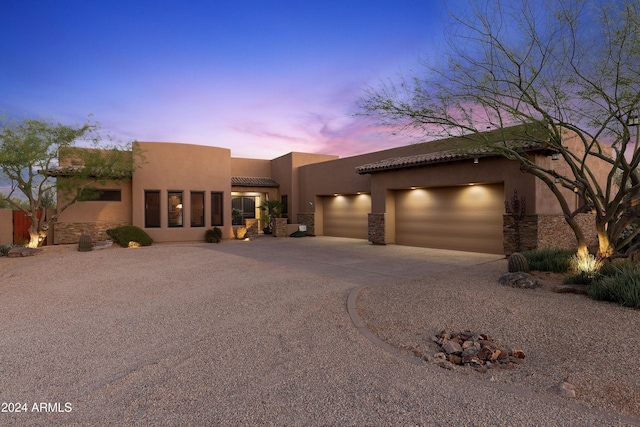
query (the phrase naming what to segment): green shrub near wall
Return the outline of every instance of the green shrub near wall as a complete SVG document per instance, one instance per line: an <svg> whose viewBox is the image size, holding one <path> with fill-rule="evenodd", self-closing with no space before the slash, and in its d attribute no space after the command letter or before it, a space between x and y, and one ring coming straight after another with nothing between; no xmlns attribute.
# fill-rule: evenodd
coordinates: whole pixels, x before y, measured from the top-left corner
<svg viewBox="0 0 640 427"><path fill-rule="evenodd" d="M624 306L633 308L640 309L640 265L635 265L629 262L625 262L618 264L612 266L611 272L607 271L605 275L601 275L598 279L594 280L592 284L588 286L588 294L592 299L615 302Z"/></svg>
<svg viewBox="0 0 640 427"><path fill-rule="evenodd" d="M547 271L559 273L565 272L570 268L570 257L576 253L572 250L562 249L539 249L521 252L527 259L531 270L540 271Z"/></svg>
<svg viewBox="0 0 640 427"><path fill-rule="evenodd" d="M205 231L205 241L209 243L218 243L221 241L222 237L222 233L221 229L217 227L214 227Z"/></svg>
<svg viewBox="0 0 640 427"><path fill-rule="evenodd" d="M143 230L138 227L130 225L123 226L106 230L106 233L118 244L123 247L128 247L130 242L135 242L142 246L150 246L153 242L152 238Z"/></svg>

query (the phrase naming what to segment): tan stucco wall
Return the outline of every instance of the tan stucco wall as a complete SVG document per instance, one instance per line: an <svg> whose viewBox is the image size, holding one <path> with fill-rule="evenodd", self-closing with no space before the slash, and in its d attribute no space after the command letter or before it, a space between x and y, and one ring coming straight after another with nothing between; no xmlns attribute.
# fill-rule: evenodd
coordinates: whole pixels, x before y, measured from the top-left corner
<svg viewBox="0 0 640 427"><path fill-rule="evenodd" d="M90 201L76 202L59 214L58 222L73 222L78 223L100 221L131 221L132 205L132 185L130 180L124 181L111 181L104 184L96 183L90 186L99 189L121 189L121 201ZM57 205L62 207L66 202L65 198L59 194Z"/></svg>
<svg viewBox="0 0 640 427"><path fill-rule="evenodd" d="M13 244L13 210L9 209L0 209L0 244Z"/></svg>
<svg viewBox="0 0 640 427"><path fill-rule="evenodd" d="M542 214L554 214L561 213L560 205L552 191L540 180L536 180L536 188L535 213ZM598 182L602 185L606 184L607 176L611 169L611 165L605 161L599 159L594 156L589 156L586 161L586 165L593 174ZM536 158L536 163L550 169L556 170L560 174L571 178L573 175L567 163L561 156L556 160L552 160L551 156L538 155ZM566 129L563 132L563 138L562 143L566 147L573 153L581 157L585 153L585 148L583 143L574 132ZM569 206L572 210L577 208L580 201L578 196L570 189L562 188L561 190ZM612 150L611 147L602 145L601 148L604 155L611 157Z"/></svg>
<svg viewBox="0 0 640 427"><path fill-rule="evenodd" d="M240 158L231 158L231 176L248 177L271 177L271 160Z"/></svg>
<svg viewBox="0 0 640 427"><path fill-rule="evenodd" d="M280 184L279 191L279 195L288 195L288 216L291 222L295 222L299 212L309 212L308 208L301 208L300 194L299 173L301 167L312 164L319 164L338 159L338 156L332 155L293 152L272 160L271 163L272 177Z"/></svg>
<svg viewBox="0 0 640 427"><path fill-rule="evenodd" d="M224 220L223 237L232 238L231 213L231 164L230 149L197 145L148 142L139 142L140 146L146 157L146 163L134 172L132 189L133 199L132 220L133 224L144 229L155 241L192 241L203 240L206 229L211 227L211 192L223 192ZM161 228L145 228L144 219L144 190L160 190L160 208ZM184 220L182 227L168 227L168 191L183 191ZM205 227L190 227L190 195L191 191L205 191Z"/></svg>
<svg viewBox="0 0 640 427"><path fill-rule="evenodd" d="M505 199L512 197L514 189L518 191L518 196L534 201L534 176L521 172L517 163L501 158L481 158L478 164L474 164L472 159L456 162L435 164L421 168L413 168L377 173L372 175L371 189L372 195L372 212L385 212L385 202L388 196L387 189L407 189L413 187L441 187L463 185L471 183L505 183Z"/></svg>

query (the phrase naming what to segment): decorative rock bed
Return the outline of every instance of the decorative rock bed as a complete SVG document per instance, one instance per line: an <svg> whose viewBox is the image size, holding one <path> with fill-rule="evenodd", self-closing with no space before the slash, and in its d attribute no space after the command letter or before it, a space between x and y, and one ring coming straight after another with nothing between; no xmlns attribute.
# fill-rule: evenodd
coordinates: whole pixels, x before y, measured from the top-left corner
<svg viewBox="0 0 640 427"><path fill-rule="evenodd" d="M486 372L490 369L512 369L523 363L526 356L524 351L519 348L510 349L499 345L490 335L474 333L469 331L457 332L451 332L444 330L430 339L439 346L441 351L434 354L431 360L446 369L452 369L456 366L468 366L480 372Z"/></svg>

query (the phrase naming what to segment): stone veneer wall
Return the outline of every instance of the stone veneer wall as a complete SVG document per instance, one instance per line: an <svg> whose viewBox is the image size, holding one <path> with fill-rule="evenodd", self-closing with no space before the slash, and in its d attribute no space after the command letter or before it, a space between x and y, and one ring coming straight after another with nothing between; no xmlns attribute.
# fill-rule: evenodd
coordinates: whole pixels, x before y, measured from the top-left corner
<svg viewBox="0 0 640 427"><path fill-rule="evenodd" d="M315 213L298 213L298 224L305 225L306 227L306 234L310 236L315 236Z"/></svg>
<svg viewBox="0 0 640 427"><path fill-rule="evenodd" d="M250 239L255 239L258 235L259 231L258 230L258 220L256 219L246 219L245 222L245 226L247 231L245 236Z"/></svg>
<svg viewBox="0 0 640 427"><path fill-rule="evenodd" d="M288 237L287 228L287 218L275 218L273 219L272 220L272 232L274 237Z"/></svg>
<svg viewBox="0 0 640 427"><path fill-rule="evenodd" d="M536 249L558 248L571 249L577 249L577 244L574 233L565 220L563 215L529 215L522 219L519 226L522 251ZM505 255L508 255L516 251L515 226L513 217L509 215L503 215L503 234ZM576 219L586 234L587 242L589 246L597 245L597 236L596 234L593 215L588 213L577 214Z"/></svg>
<svg viewBox="0 0 640 427"><path fill-rule="evenodd" d="M78 243L80 235L86 234L91 236L91 241L94 242L102 241L110 239L105 230L131 224L131 222L103 221L98 221L96 222L86 222L76 223L70 222L54 223L54 244L69 244Z"/></svg>
<svg viewBox="0 0 640 427"><path fill-rule="evenodd" d="M378 244L382 245L386 244L385 233L385 213L368 213L368 241L374 244Z"/></svg>

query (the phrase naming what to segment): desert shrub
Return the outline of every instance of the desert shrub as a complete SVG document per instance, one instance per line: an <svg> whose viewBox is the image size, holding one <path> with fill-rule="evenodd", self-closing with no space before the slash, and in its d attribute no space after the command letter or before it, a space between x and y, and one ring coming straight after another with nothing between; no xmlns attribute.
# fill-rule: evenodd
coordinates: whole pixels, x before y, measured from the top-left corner
<svg viewBox="0 0 640 427"><path fill-rule="evenodd" d="M13 246L12 244L3 244L1 245L0 246L0 256L7 256L9 252Z"/></svg>
<svg viewBox="0 0 640 427"><path fill-rule="evenodd" d="M129 225L106 230L106 233L118 244L123 247L129 247L129 243L133 242L137 243L141 246L150 246L153 242L152 238L143 230L138 227Z"/></svg>
<svg viewBox="0 0 640 427"><path fill-rule="evenodd" d="M306 233L302 231L298 230L289 235L291 236L289 237L306 237Z"/></svg>
<svg viewBox="0 0 640 427"><path fill-rule="evenodd" d="M221 229L217 227L214 227L205 231L205 241L209 243L218 243L221 241L222 237L222 233Z"/></svg>
<svg viewBox="0 0 640 427"><path fill-rule="evenodd" d="M562 283L566 285L570 284L575 285L590 285L594 282L594 277L584 272L578 272L578 273L567 276L563 279Z"/></svg>
<svg viewBox="0 0 640 427"><path fill-rule="evenodd" d="M575 251L564 249L554 248L556 249L539 249L521 252L527 258L531 270L542 271L547 271L559 273L566 272L570 267L570 257L575 254Z"/></svg>
<svg viewBox="0 0 640 427"><path fill-rule="evenodd" d="M640 309L640 267L631 263L621 263L612 265L613 274L601 275L588 288L588 293L591 298L598 300L614 302L632 308Z"/></svg>

